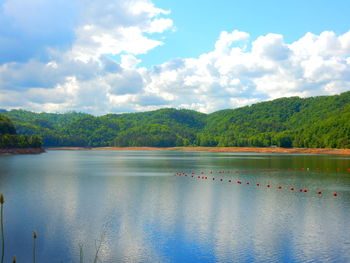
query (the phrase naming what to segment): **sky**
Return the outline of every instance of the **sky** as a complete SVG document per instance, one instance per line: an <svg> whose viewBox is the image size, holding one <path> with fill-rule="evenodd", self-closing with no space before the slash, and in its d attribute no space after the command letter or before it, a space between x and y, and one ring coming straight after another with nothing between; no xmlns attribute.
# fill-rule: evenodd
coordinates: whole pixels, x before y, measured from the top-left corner
<svg viewBox="0 0 350 263"><path fill-rule="evenodd" d="M55 0L0 0L0 109L20 108L40 112L58 112L77 111L100 115L108 113L115 113L145 111L168 107L191 109L207 113L223 109L240 107L263 101L292 96L306 97L338 94L350 90L350 23L348 17L350 5L346 0L249 1L223 0L212 1L158 0Z"/></svg>

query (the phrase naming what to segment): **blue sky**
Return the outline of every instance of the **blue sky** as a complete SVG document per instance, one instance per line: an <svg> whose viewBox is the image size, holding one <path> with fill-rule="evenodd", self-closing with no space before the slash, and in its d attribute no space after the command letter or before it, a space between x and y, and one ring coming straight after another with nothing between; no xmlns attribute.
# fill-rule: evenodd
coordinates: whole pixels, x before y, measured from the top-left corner
<svg viewBox="0 0 350 263"><path fill-rule="evenodd" d="M211 50L220 32L224 30L229 31L236 29L247 32L254 38L270 33L283 34L286 42L291 42L297 40L308 32L319 34L324 31L331 30L339 34L347 32L350 26L349 18L350 8L350 2L345 0L326 1L322 0L312 0L278 1L274 0L254 1L250 0L244 1L231 0L208 1L164 0L157 0L153 3L166 10L171 10L171 17L174 21L176 27L176 31L166 33L166 43L162 46L149 52L148 54L142 57L144 66L156 65L176 57L186 58L187 57L196 57Z"/></svg>
<svg viewBox="0 0 350 263"><path fill-rule="evenodd" d="M350 5L346 0L322 1L271 1L228 1L140 0L59 0L55 1L41 0L0 0L0 88L0 108L10 109L21 108L35 111L62 112L76 110L98 115L113 112L130 112L152 110L165 107L186 108L206 112L239 107L262 101L289 96L303 97L338 94L350 90L350 25L348 17Z"/></svg>

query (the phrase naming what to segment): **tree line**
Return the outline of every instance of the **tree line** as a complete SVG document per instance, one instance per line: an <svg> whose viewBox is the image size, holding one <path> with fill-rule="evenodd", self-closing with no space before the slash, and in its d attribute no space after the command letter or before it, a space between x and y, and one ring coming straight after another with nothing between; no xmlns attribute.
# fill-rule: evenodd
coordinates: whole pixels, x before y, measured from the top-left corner
<svg viewBox="0 0 350 263"><path fill-rule="evenodd" d="M147 112L119 114L110 114L102 116L94 116L83 113L71 112L63 114L53 113L37 113L21 110L2 111L2 113L12 120L18 134L25 135L37 135L42 137L44 146L152 146L161 147L184 146L211 146L268 147L272 146L287 147L328 148L350 148L350 91L336 96L323 96L307 98L292 97L273 100L235 109L229 109L207 114L185 109L174 109L170 108Z"/></svg>
<svg viewBox="0 0 350 263"><path fill-rule="evenodd" d="M0 148L38 148L42 146L42 139L38 136L23 135L17 135L15 127L9 118L5 116L1 115L0 116Z"/></svg>

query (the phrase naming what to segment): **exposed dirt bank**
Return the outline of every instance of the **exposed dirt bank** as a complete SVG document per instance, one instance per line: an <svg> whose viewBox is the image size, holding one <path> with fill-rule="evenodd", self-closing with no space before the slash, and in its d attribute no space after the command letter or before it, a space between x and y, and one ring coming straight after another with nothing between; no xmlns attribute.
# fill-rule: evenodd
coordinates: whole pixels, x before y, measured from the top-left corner
<svg viewBox="0 0 350 263"><path fill-rule="evenodd" d="M46 152L44 148L16 148L4 149L0 148L0 155L5 155L22 154L38 154Z"/></svg>
<svg viewBox="0 0 350 263"><path fill-rule="evenodd" d="M341 149L319 148L278 148L280 147L272 148L261 148L239 147L170 147L166 148L150 147L97 147L93 148L75 147L57 147L53 148L47 148L50 150L107 150L130 151L192 151L215 152L236 152L259 153L292 153L315 154L327 154L346 155L350 155L350 149Z"/></svg>

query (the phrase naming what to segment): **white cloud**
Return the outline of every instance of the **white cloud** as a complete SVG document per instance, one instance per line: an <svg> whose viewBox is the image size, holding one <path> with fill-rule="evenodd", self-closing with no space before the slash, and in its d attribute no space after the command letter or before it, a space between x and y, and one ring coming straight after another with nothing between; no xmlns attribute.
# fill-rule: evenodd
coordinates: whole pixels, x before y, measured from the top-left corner
<svg viewBox="0 0 350 263"><path fill-rule="evenodd" d="M105 76L104 81L102 79L101 83L105 82L110 88L110 93L112 94L119 95L130 94L134 94L142 92L143 86L143 80L140 74L135 70L124 70L123 72L115 74L110 74Z"/></svg>
<svg viewBox="0 0 350 263"><path fill-rule="evenodd" d="M253 54L257 57L268 59L273 61L277 61L287 59L290 53L290 51L288 47L284 42L283 37L282 35L274 34L269 34L265 36L260 36L257 40L253 42L252 51Z"/></svg>
<svg viewBox="0 0 350 263"><path fill-rule="evenodd" d="M57 1L52 6L41 0L5 0L0 9L0 22L8 26L7 29L1 28L0 47L0 108L22 108L39 111L58 111L77 110L98 114L156 109L162 107L178 107L210 112L221 109L238 107L264 100L287 96L306 96L336 94L350 89L350 31L339 36L331 31L324 31L319 35L309 33L292 43L286 43L281 34L268 34L251 40L248 33L235 30L231 32L224 31L220 33L212 51L201 55L197 58L176 58L149 69L139 66L141 61L138 56L164 44L155 37L174 27L169 11L158 8L149 0L112 1L108 0L93 1L79 0L74 3L64 0ZM20 48L21 43L28 43L27 48ZM70 10L68 19L65 10ZM120 63L116 61L115 57L120 57ZM56 31L60 37L55 36Z"/></svg>
<svg viewBox="0 0 350 263"><path fill-rule="evenodd" d="M249 39L249 34L245 32L237 31L239 30L234 30L233 32L229 33L225 31L221 32L220 35L219 39L216 41L215 46L216 51L219 51L223 53L229 52L230 50L231 45L235 42L244 41Z"/></svg>
<svg viewBox="0 0 350 263"><path fill-rule="evenodd" d="M135 56L129 54L127 55L121 55L121 67L127 69L131 69L136 67L141 61L141 60L136 58Z"/></svg>
<svg viewBox="0 0 350 263"><path fill-rule="evenodd" d="M149 33L161 33L168 29L173 27L173 22L171 19L161 18L160 19L154 20L150 23L149 27L146 32Z"/></svg>

